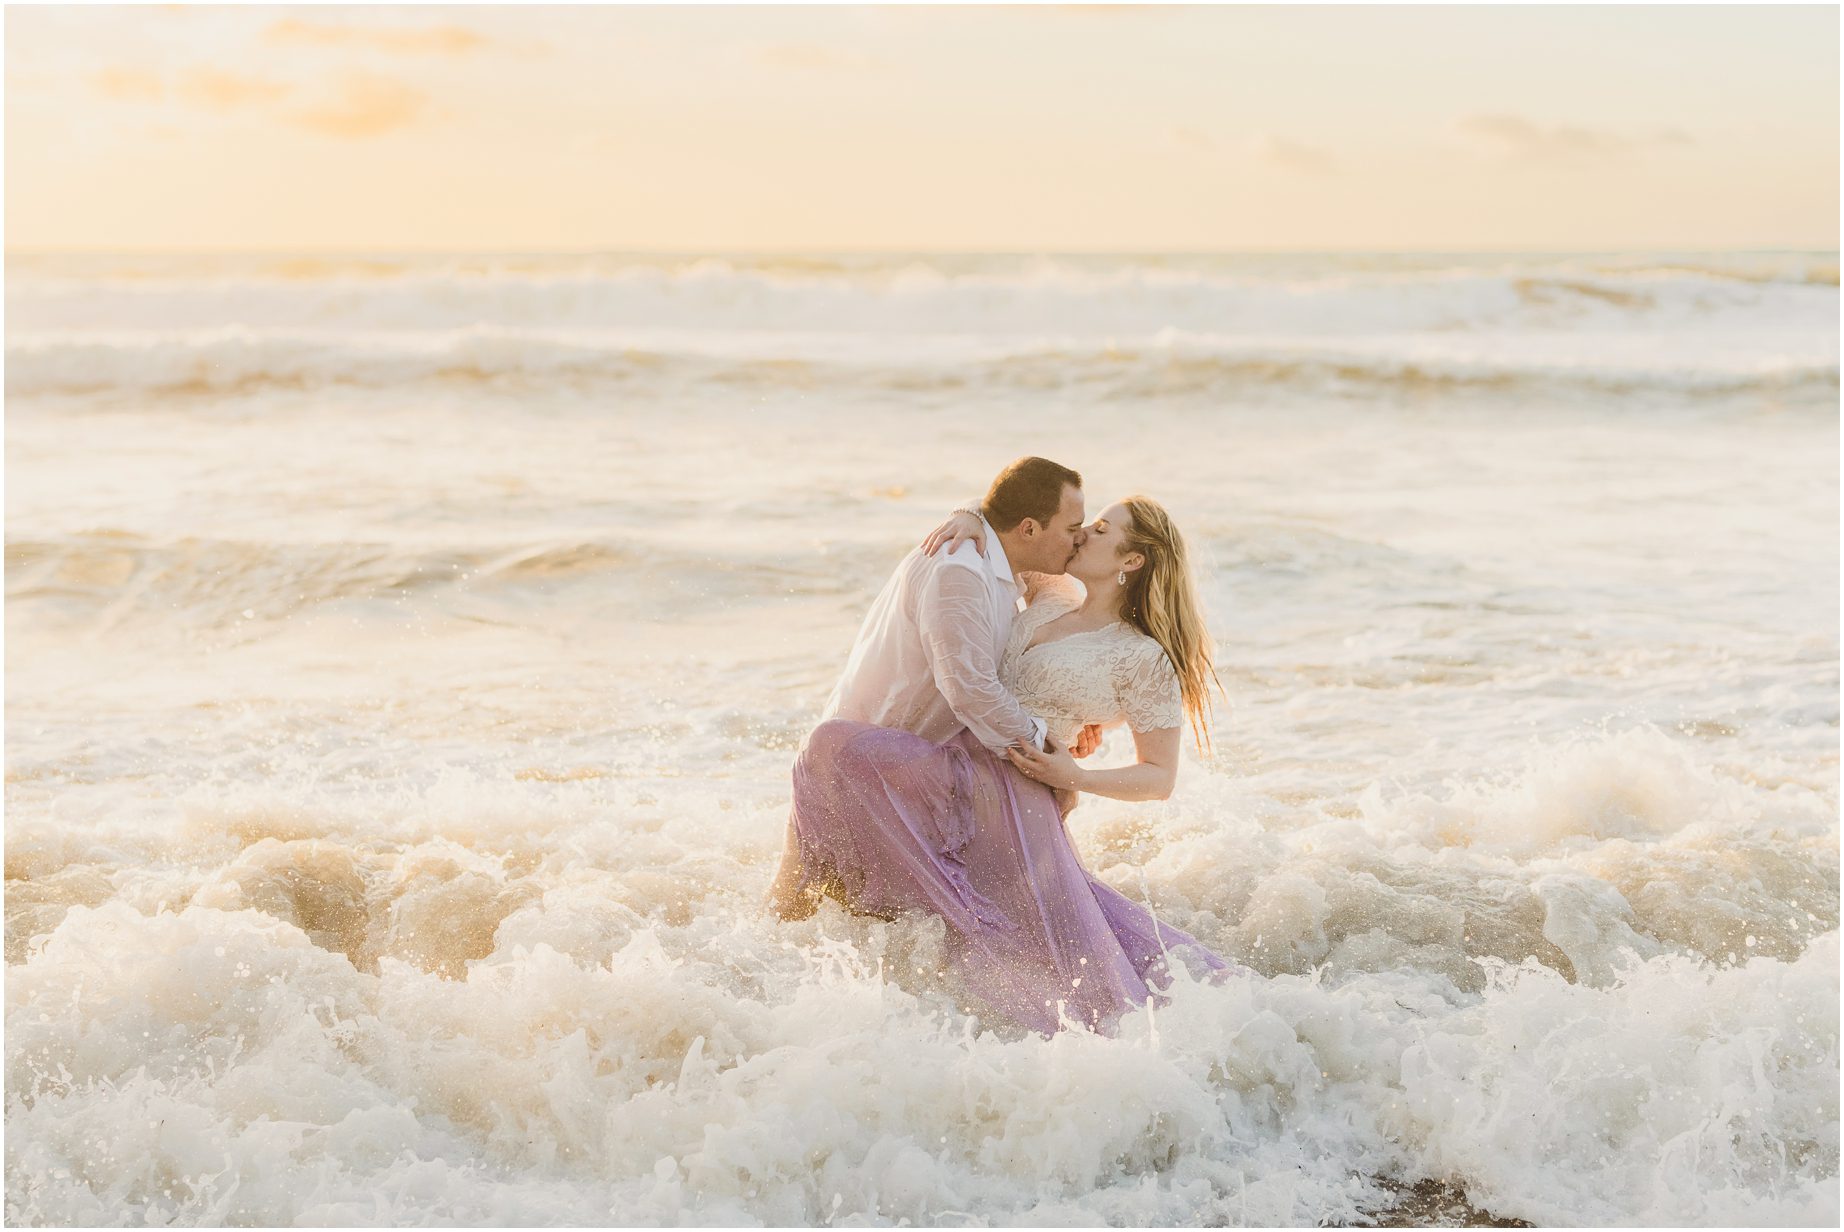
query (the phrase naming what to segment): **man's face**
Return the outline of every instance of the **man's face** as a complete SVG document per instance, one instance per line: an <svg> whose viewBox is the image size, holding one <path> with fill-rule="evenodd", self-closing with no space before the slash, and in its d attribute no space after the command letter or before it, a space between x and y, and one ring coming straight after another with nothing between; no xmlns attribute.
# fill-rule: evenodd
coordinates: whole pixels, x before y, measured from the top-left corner
<svg viewBox="0 0 1844 1232"><path fill-rule="evenodd" d="M1059 509L1049 525L1040 527L1033 539L1032 563L1024 567L1031 571L1056 575L1064 572L1085 538L1083 496L1080 488L1065 484Z"/></svg>

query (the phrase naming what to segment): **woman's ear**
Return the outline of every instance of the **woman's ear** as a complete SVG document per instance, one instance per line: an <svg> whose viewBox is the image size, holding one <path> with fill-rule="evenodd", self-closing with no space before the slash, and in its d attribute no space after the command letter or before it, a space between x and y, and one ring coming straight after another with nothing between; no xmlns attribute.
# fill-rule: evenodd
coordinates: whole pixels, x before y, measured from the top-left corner
<svg viewBox="0 0 1844 1232"><path fill-rule="evenodd" d="M1146 558L1142 553L1135 552L1130 554L1126 560L1122 562L1122 567L1129 572L1137 571L1145 564Z"/></svg>

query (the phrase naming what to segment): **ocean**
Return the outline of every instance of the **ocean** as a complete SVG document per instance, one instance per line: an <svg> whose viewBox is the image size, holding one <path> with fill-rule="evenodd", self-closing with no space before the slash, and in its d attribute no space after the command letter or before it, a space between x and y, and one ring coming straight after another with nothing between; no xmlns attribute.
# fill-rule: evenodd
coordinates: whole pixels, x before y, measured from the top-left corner
<svg viewBox="0 0 1844 1232"><path fill-rule="evenodd" d="M1836 252L1522 254L8 256L6 265L5 1213L10 1224L1226 1225L1433 1221L1401 1196L1427 1186L1500 1218L1547 1224L1836 1225L1839 1212L1839 290ZM818 715L871 599L908 547L1025 452L1081 470L1090 512L1137 491L1168 506L1196 557L1224 686L1209 752L1191 746L1167 802L1086 801L1068 824L1088 868L1256 975L1216 988L1186 978L1112 1037L1027 1035L965 1009L939 981L940 923L820 914L780 925L761 906L784 836L792 755ZM1132 759L1121 731L1099 760Z"/></svg>

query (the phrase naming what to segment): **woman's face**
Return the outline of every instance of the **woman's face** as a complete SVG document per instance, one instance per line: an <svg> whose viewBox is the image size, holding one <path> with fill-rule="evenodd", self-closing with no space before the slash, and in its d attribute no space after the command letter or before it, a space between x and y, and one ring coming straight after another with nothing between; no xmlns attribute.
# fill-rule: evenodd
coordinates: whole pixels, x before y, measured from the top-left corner
<svg viewBox="0 0 1844 1232"><path fill-rule="evenodd" d="M1124 503L1117 502L1106 507L1086 529L1086 539L1068 567L1068 573L1084 583L1105 578L1111 578L1123 568L1121 557L1127 553L1125 532L1131 525L1131 517Z"/></svg>

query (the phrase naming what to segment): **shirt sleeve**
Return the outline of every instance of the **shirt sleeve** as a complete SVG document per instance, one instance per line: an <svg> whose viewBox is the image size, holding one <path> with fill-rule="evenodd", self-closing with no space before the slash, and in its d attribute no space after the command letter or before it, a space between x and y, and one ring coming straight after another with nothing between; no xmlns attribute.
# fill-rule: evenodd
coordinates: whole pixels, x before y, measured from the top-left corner
<svg viewBox="0 0 1844 1232"><path fill-rule="evenodd" d="M1137 733L1180 727L1183 721L1182 693L1177 675L1162 647L1147 637L1133 654L1125 656L1117 663L1114 682L1118 701L1130 728Z"/></svg>
<svg viewBox="0 0 1844 1232"><path fill-rule="evenodd" d="M1045 724L1026 713L1009 691L999 681L993 646L998 639L986 581L973 570L945 560L930 572L919 594L917 617L922 641L938 688L955 714L984 746L998 753L1011 744L1026 743L1041 748Z"/></svg>

